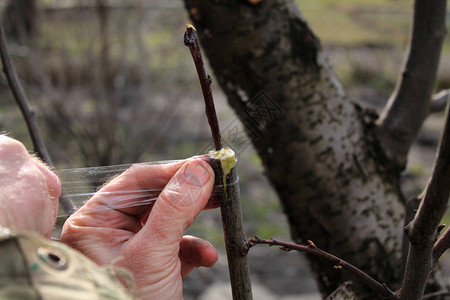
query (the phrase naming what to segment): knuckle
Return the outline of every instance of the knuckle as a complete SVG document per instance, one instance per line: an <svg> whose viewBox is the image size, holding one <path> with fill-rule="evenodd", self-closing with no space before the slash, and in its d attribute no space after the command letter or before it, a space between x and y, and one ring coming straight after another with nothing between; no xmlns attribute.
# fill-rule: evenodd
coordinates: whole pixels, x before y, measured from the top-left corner
<svg viewBox="0 0 450 300"><path fill-rule="evenodd" d="M160 201L160 205L162 204L165 208L170 210L174 209L177 211L181 211L183 210L181 205L180 205L183 201L184 196L178 191L176 190L168 189L159 195L158 201Z"/></svg>
<svg viewBox="0 0 450 300"><path fill-rule="evenodd" d="M166 202L170 202L175 203L179 202L183 195L182 195L178 189L175 189L171 187L169 187L162 192L159 197L162 201Z"/></svg>
<svg viewBox="0 0 450 300"><path fill-rule="evenodd" d="M0 135L0 153L1 155L8 154L14 154L18 155L19 154L28 154L28 153L24 145L20 142L16 140L3 135Z"/></svg>
<svg viewBox="0 0 450 300"><path fill-rule="evenodd" d="M75 245L77 240L82 236L82 228L75 223L72 221L74 221L72 217L71 217L64 223L61 235L61 241L66 244L70 246L74 246Z"/></svg>

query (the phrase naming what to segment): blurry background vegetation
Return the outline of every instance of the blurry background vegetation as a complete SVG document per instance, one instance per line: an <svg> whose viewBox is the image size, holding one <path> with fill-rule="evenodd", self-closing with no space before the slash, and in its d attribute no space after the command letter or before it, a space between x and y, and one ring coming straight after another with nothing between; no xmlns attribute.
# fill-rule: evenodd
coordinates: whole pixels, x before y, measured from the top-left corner
<svg viewBox="0 0 450 300"><path fill-rule="evenodd" d="M38 0L36 28L34 36L18 35L9 37L9 49L27 95L37 115L40 128L58 169L183 158L198 154L212 143L204 111L200 88L188 49L183 44L184 25L189 22L181 0L158 0L150 1L128 0L118 1L94 0ZM303 14L320 39L324 48L350 99L379 111L387 100L394 87L401 65L408 36L413 0L297 0ZM276 196L263 176L261 162L254 150L250 146L239 154L241 191L248 236L276 237L289 240L289 231ZM428 119L413 150L403 180L406 195L410 196L422 190L430 172L442 122L442 116L438 114ZM23 120L2 74L0 78L0 129L23 142L32 149ZM202 214L189 232L208 239L215 245L222 245L220 214L216 211ZM238 123L217 84L212 85L221 128ZM447 37L444 45L437 89L450 88L450 42ZM3 11L10 1L0 0L0 6ZM9 17L7 13L2 13L2 21Z"/></svg>

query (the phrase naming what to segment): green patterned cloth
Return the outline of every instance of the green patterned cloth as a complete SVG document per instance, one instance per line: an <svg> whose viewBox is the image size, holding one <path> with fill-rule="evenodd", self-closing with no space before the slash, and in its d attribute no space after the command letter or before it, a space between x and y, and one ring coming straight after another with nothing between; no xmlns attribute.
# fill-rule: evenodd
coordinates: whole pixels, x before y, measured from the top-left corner
<svg viewBox="0 0 450 300"><path fill-rule="evenodd" d="M95 300L118 299L137 299L121 284L118 277L134 289L130 272L124 269L110 266L106 267L100 267L82 254L62 243L46 239L35 233L11 233L8 229L0 227L0 300L22 300L26 299L59 300L71 299L76 300L84 299Z"/></svg>

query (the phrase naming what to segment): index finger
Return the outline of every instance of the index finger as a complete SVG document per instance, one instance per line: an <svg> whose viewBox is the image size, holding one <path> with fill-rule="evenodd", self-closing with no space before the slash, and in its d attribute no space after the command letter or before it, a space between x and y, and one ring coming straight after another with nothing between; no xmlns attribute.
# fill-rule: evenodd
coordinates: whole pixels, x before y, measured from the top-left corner
<svg viewBox="0 0 450 300"><path fill-rule="evenodd" d="M185 160L175 162L166 164L135 164L101 188L79 211L80 213L84 212L93 211L99 216L99 214L109 214L113 211L118 211L130 215L135 216L139 215L148 208L148 205L132 205L133 203L158 196L160 192L178 170L183 164Z"/></svg>

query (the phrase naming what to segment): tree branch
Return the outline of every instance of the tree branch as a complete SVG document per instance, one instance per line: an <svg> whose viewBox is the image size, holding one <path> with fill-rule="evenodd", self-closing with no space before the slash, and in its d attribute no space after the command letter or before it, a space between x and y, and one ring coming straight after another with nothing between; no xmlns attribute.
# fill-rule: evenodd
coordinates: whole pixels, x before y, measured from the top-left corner
<svg viewBox="0 0 450 300"><path fill-rule="evenodd" d="M225 169L223 165L224 162L222 158L220 160L216 159L212 159L210 163L214 170L216 175L216 186L224 186L224 194L220 199L220 206L225 242L231 286L232 290L233 300L252 300L252 295L247 254L250 246L245 235L241 209L239 184L237 183L238 179L237 168L233 167L228 174L224 175ZM235 160L234 152L231 158Z"/></svg>
<svg viewBox="0 0 450 300"><path fill-rule="evenodd" d="M211 129L215 150L218 151L222 148L222 144L220 131L216 113L212 94L211 87L212 79L207 73L205 69L204 64L201 53L197 35L196 30L192 25L187 25L184 37L184 42L187 47L189 47L197 72L201 86L205 103L205 107L209 125Z"/></svg>
<svg viewBox="0 0 450 300"><path fill-rule="evenodd" d="M429 112L432 93L435 82L442 46L446 31L445 23L446 17L446 0L437 0L433 1L423 0L415 0L413 24L405 63L403 67L402 74L399 78L395 89L381 115L379 122L379 133L382 145L385 147L386 155L404 167L409 149Z"/></svg>
<svg viewBox="0 0 450 300"><path fill-rule="evenodd" d="M223 228L233 300L252 300L252 295L251 286L247 255L249 247L245 234L242 216L240 198L240 193L236 163L237 161L234 151L228 148L222 149L222 144L220 131L211 90L211 78L206 72L201 53L195 28L191 25L187 25L184 37L184 43L190 50L197 71L201 86L205 103L205 108L216 152L210 152L211 161L210 163L214 170L216 175L216 186L223 186L223 195L220 199L220 205Z"/></svg>
<svg viewBox="0 0 450 300"><path fill-rule="evenodd" d="M356 277L363 282L369 286L381 296L385 299L397 299L396 294L392 291L384 284L380 283L366 273L349 263L329 253L318 248L312 241L308 241L309 244L307 246L286 242L280 241L273 239L263 239L256 237L249 240L252 245L263 244L267 244L273 246L281 246L281 249L287 251L291 250L295 250L315 255L328 260L336 264L334 267L336 269L345 269L349 271Z"/></svg>
<svg viewBox="0 0 450 300"><path fill-rule="evenodd" d="M325 300L353 300L357 297L351 288L351 287L353 283L351 282L344 282L343 284L338 287L335 291L328 296Z"/></svg>
<svg viewBox="0 0 450 300"><path fill-rule="evenodd" d="M431 299L435 299L437 297L441 296L446 296L450 295L450 290L443 290L436 292L427 294L423 296L422 300Z"/></svg>
<svg viewBox="0 0 450 300"><path fill-rule="evenodd" d="M54 166L54 165L48 152L41 136L35 119L35 112L30 108L29 104L19 80L7 49L7 44L4 30L2 25L0 23L0 54L3 66L3 71L6 76L15 100L21 111L26 123L34 148L34 150L41 159L49 166ZM74 211L74 207L70 200L61 195L59 201L65 212L70 213Z"/></svg>
<svg viewBox="0 0 450 300"><path fill-rule="evenodd" d="M29 105L22 87L19 81L7 49L7 45L3 25L0 28L0 51L3 67L3 71L6 76L15 100L21 111L24 118L34 146L34 150L41 159L49 165L53 166L53 163L50 157L43 141L40 135L35 118L35 114Z"/></svg>
<svg viewBox="0 0 450 300"><path fill-rule="evenodd" d="M450 106L448 103L446 111L446 117L445 126L441 138L439 149L430 180L425 189L421 203L414 219L407 227L410 245L402 287L401 299L420 299L423 295L428 277L433 265L432 256L433 247L436 237L438 227L442 218L445 213L450 193ZM443 243L449 238L445 237Z"/></svg>
<svg viewBox="0 0 450 300"><path fill-rule="evenodd" d="M446 230L438 240L435 244L433 248L432 255L434 262L435 263L436 263L445 251L450 248L450 228L449 226Z"/></svg>
<svg viewBox="0 0 450 300"><path fill-rule="evenodd" d="M403 233L402 246L402 255L401 274L405 274L404 273L406 266L407 259L409 251L409 246L410 242L409 239L408 232L406 229L408 225L414 218L420 203L421 196L417 196L407 201L405 208L405 212L404 227L405 229Z"/></svg>
<svg viewBox="0 0 450 300"><path fill-rule="evenodd" d="M448 90L443 90L433 96L432 101L430 105L430 113L435 113L444 111L446 106L449 101L450 91L450 89L446 89Z"/></svg>

